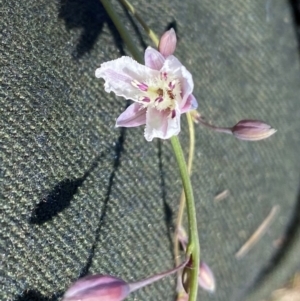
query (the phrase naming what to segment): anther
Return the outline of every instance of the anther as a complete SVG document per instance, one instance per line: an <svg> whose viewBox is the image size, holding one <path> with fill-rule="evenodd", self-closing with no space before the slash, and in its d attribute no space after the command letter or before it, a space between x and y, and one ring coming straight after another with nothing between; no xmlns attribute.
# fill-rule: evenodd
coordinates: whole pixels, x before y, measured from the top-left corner
<svg viewBox="0 0 300 301"><path fill-rule="evenodd" d="M141 90L141 91L145 91L144 92L148 90L148 85L144 83L141 83L136 80L133 80L131 83L133 86Z"/></svg>
<svg viewBox="0 0 300 301"><path fill-rule="evenodd" d="M176 82L174 79L173 81L169 82L168 86L169 88L169 89L173 90L175 88Z"/></svg>
<svg viewBox="0 0 300 301"><path fill-rule="evenodd" d="M149 103L150 102L150 98L148 97L140 97L139 99L140 101Z"/></svg>
<svg viewBox="0 0 300 301"><path fill-rule="evenodd" d="M167 80L167 72L162 72L160 75L161 79L163 80Z"/></svg>
<svg viewBox="0 0 300 301"><path fill-rule="evenodd" d="M155 100L155 102L159 102L159 103L163 101L163 96L159 95L161 96L158 96Z"/></svg>

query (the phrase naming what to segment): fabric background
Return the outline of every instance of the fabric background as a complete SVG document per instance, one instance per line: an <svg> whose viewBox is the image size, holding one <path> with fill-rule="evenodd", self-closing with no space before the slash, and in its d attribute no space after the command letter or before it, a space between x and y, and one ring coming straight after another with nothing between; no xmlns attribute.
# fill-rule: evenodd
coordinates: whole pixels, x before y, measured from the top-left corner
<svg viewBox="0 0 300 301"><path fill-rule="evenodd" d="M103 81L95 78L94 71L103 62L129 54L99 1L95 0L25 1L1 0L0 61L1 65L0 128L0 299L19 301L58 301L72 281L89 273L109 273L128 281L136 280L167 269L173 265L172 233L181 187L177 168L169 141L147 143L143 136L143 128L114 129L115 120L128 104L126 100L104 93ZM294 23L298 2L237 0L161 1L131 1L152 29L161 35L170 24L176 28L179 39L176 55L194 76L195 87L194 94L198 98L200 112L209 121L222 126L230 126L245 118L263 119L279 130L271 139L257 143L241 142L232 137L211 132L204 128L196 127L196 149L192 180L197 204L198 222L203 259L210 265L216 276L217 290L214 296L200 290L198 300L259 300L292 274L299 265L299 187L300 112L299 59ZM280 213L262 240L240 261L233 256L268 214L274 205L280 205ZM169 277L131 295L128 300L174 300L175 277ZM151 43L141 29L119 5L113 1L125 27L131 31L140 49ZM184 115L180 139L187 152L188 134ZM230 196L221 202L214 202L214 196L225 189L230 190ZM280 247L274 247L273 241L282 237L286 238Z"/></svg>

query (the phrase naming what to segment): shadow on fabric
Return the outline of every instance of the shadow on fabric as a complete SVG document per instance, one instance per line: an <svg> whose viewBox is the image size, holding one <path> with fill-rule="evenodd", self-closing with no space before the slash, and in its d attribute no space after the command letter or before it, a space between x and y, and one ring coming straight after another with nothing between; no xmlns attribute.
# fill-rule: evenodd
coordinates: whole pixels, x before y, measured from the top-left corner
<svg viewBox="0 0 300 301"><path fill-rule="evenodd" d="M76 28L82 28L82 33L78 40L76 47L72 54L74 60L80 59L84 54L89 53L92 49L103 29L103 25L107 23L115 42L116 47L123 53L124 53L122 40L117 30L107 14L104 8L99 0L60 0L59 13L58 17L64 20L66 28L69 30Z"/></svg>
<svg viewBox="0 0 300 301"><path fill-rule="evenodd" d="M80 178L72 180L70 179L66 179L57 184L49 194L43 199L37 205L33 211L31 217L29 221L32 224L36 224L41 225L49 221L59 213L68 207L69 207L74 196L77 193L78 189L97 166L101 157L102 156L98 156L94 161L90 169Z"/></svg>
<svg viewBox="0 0 300 301"><path fill-rule="evenodd" d="M103 202L103 208L102 213L99 219L99 223L96 229L94 242L91 248L85 265L81 270L79 275L79 279L87 275L92 262L99 239L100 231L106 215L107 209L107 205L110 198L111 193L116 173L120 165L120 162L121 156L124 150L124 144L126 131L125 127L120 129L120 134L114 150L115 154L114 159L115 157L113 169L110 175L106 194L105 198Z"/></svg>
<svg viewBox="0 0 300 301"><path fill-rule="evenodd" d="M93 163L90 169L81 178L74 180L66 180L56 185L45 201L38 204L37 208L36 208L30 221L31 223L42 224L50 220L61 211L68 207L72 199L78 188L96 167L101 157L100 155ZM81 270L78 278L81 278L87 275L92 262L99 238L101 227L106 216L107 206L114 182L115 176L119 166L122 153L124 149L123 146L124 145L126 129L121 127L119 137L114 149L115 157L113 169L110 175L105 199L103 203L103 209L102 214L99 219L99 223L96 230L94 242L91 248L85 265ZM13 301L56 301L64 294L60 292L54 293L48 297L44 296L37 290L26 290ZM64 204L59 204L60 201Z"/></svg>
<svg viewBox="0 0 300 301"><path fill-rule="evenodd" d="M298 0L289 0L289 1L291 8L292 16L293 14L294 24L295 30L298 41L298 48L300 51L300 1Z"/></svg>
<svg viewBox="0 0 300 301"><path fill-rule="evenodd" d="M49 297L46 297L42 295L39 291L35 290L27 290L15 299L14 301L57 301L63 294L62 292L54 294Z"/></svg>

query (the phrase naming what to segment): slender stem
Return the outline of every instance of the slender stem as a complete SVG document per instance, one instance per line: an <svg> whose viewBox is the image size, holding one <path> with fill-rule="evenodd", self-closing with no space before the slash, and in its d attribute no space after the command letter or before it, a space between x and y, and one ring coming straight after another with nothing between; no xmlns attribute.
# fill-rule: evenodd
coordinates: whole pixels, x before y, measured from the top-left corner
<svg viewBox="0 0 300 301"><path fill-rule="evenodd" d="M189 113L186 113L188 123L189 133L190 144L189 145L189 153L188 162L187 166L189 174L191 175L192 168L194 156L195 144L195 138L194 123L192 119L191 113L187 112Z"/></svg>
<svg viewBox="0 0 300 301"><path fill-rule="evenodd" d="M143 62L143 57L137 48L134 42L122 23L119 17L115 12L110 0L100 0L106 11L113 22L122 38L125 42L126 43L128 48L132 55L138 62L142 64Z"/></svg>
<svg viewBox="0 0 300 301"><path fill-rule="evenodd" d="M194 198L191 183L183 153L179 140L177 136L172 136L171 141L172 145L178 165L185 193L189 226L189 242L187 248L187 256L192 255L192 265L189 282L189 301L196 301L197 297L198 283L198 276L200 260L200 247L198 235L196 213Z"/></svg>
<svg viewBox="0 0 300 301"><path fill-rule="evenodd" d="M179 254L179 250L178 231L182 224L183 215L185 207L185 200L186 202L185 196L184 189L181 194L179 206L176 223L174 237L174 254L176 266L179 265L180 259ZM194 123L191 115L188 111L188 113L186 113L188 123L189 131L189 151L188 162L187 167L189 175L191 175L193 160L194 157L195 141Z"/></svg>
<svg viewBox="0 0 300 301"><path fill-rule="evenodd" d="M148 27L146 23L144 21L136 11L134 7L131 5L129 1L125 0L119 0L126 9L131 12L147 33L151 40L152 40L156 47L158 47L159 41L159 40L156 35L152 30L152 29Z"/></svg>
<svg viewBox="0 0 300 301"><path fill-rule="evenodd" d="M225 127L218 127L210 124L204 121L204 120L200 118L199 117L198 122L206 127L211 129L217 132L220 132L228 134L232 134L232 132L231 128Z"/></svg>
<svg viewBox="0 0 300 301"><path fill-rule="evenodd" d="M185 261L175 268L172 269L150 277L136 282L132 283L129 284L130 289L130 293L139 289L155 282L178 271L184 268L188 263L190 259L191 258L187 258Z"/></svg>

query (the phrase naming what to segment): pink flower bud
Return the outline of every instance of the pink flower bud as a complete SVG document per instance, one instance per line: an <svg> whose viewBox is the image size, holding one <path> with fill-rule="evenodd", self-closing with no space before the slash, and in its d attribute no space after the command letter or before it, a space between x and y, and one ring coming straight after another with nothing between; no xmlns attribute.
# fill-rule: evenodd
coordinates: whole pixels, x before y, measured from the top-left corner
<svg viewBox="0 0 300 301"><path fill-rule="evenodd" d="M181 277L181 282L182 280L181 284L184 290L187 294L189 293L189 289L191 273L191 267L186 267L183 271Z"/></svg>
<svg viewBox="0 0 300 301"><path fill-rule="evenodd" d="M215 279L213 273L209 267L205 262L201 261L199 271L198 278L198 282L199 286L203 288L205 290L210 292L214 292L215 290L216 285L215 284Z"/></svg>
<svg viewBox="0 0 300 301"><path fill-rule="evenodd" d="M190 259L188 257L185 262L182 263L177 267L167 271L157 274L145 279L135 282L129 284L120 279L111 276L103 275L93 275L82 278L75 282L65 293L62 301L121 301L125 299L130 293L135 291L148 285L153 283L182 269L186 266Z"/></svg>
<svg viewBox="0 0 300 301"><path fill-rule="evenodd" d="M128 284L122 280L114 277L101 275L91 275L78 280L68 289L64 295L63 300L64 301L120 301L124 300L128 295L130 293L130 289Z"/></svg>
<svg viewBox="0 0 300 301"><path fill-rule="evenodd" d="M182 226L179 226L177 232L177 238L181 245L184 251L186 250L188 243L188 236L185 230Z"/></svg>
<svg viewBox="0 0 300 301"><path fill-rule="evenodd" d="M242 120L237 123L231 130L234 136L237 138L241 140L256 141L268 138L269 137L274 134L277 130L274 129L269 125L261 121L257 120Z"/></svg>
<svg viewBox="0 0 300 301"><path fill-rule="evenodd" d="M175 50L177 41L176 34L173 28L171 28L171 29L165 32L162 36L160 40L158 48L160 53L165 57L167 57L173 54Z"/></svg>

